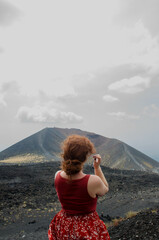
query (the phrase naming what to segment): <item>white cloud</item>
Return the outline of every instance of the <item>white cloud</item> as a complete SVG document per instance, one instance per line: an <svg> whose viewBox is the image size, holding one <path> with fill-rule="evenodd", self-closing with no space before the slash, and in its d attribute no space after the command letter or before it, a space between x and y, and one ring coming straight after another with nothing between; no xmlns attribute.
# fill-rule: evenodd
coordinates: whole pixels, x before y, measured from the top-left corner
<svg viewBox="0 0 159 240"><path fill-rule="evenodd" d="M54 108L49 108L48 106L44 107L39 106L29 107L23 106L19 108L19 109L16 116L21 122L25 122L44 123L79 123L83 121L83 118L80 116L72 112L68 112L60 111Z"/></svg>
<svg viewBox="0 0 159 240"><path fill-rule="evenodd" d="M0 86L0 106L2 107L6 107L7 105L6 99L5 98L10 95L15 93L16 94L17 94L18 88L17 83L15 81L12 81L8 82L5 83L4 81Z"/></svg>
<svg viewBox="0 0 159 240"><path fill-rule="evenodd" d="M9 106L8 101L8 99L12 99L14 101L16 97L20 95L19 87L16 81L10 81L6 82L2 82L0 85L0 106L3 107Z"/></svg>
<svg viewBox="0 0 159 240"><path fill-rule="evenodd" d="M150 83L150 79L146 78L143 78L139 76L135 76L133 77L128 79L128 78L123 79L115 82L113 83L108 86L108 89L111 90L123 93L134 94L144 91L145 89L149 87Z"/></svg>
<svg viewBox="0 0 159 240"><path fill-rule="evenodd" d="M119 101L119 99L110 95L104 95L103 98L104 101L107 102L114 102Z"/></svg>
<svg viewBox="0 0 159 240"><path fill-rule="evenodd" d="M143 115L144 115L154 118L155 117L159 117L159 107L154 104L151 104L151 105L144 107L143 111Z"/></svg>
<svg viewBox="0 0 159 240"><path fill-rule="evenodd" d="M120 120L127 119L131 119L134 120L132 119L136 120L140 118L138 115L126 114L128 113L122 112L109 112L108 115L116 118L117 119L122 119Z"/></svg>
<svg viewBox="0 0 159 240"><path fill-rule="evenodd" d="M4 0L0 0L0 25L4 26L7 25L11 24L12 22L16 20L20 13L19 9L15 6L5 0L4 2Z"/></svg>
<svg viewBox="0 0 159 240"><path fill-rule="evenodd" d="M1 69L0 78L5 80L16 79L22 86L24 92L33 93L36 91L43 90L50 94L50 92L57 95L64 94L60 91L73 91L68 89L71 84L66 78L80 73L81 74L91 72L102 67L106 68L122 64L135 62L145 63L145 59L153 60L155 56L150 57L154 43L153 39L148 35L143 26L138 25L134 28L127 29L119 27L113 23L113 18L118 11L118 4L108 1L104 1L100 3L89 1L86 3L80 1L77 6L73 1L68 1L67 5L63 0L63 3L66 8L62 8L60 4L49 0L47 5L41 1L30 1L26 0L22 1L16 0L17 4L24 14L18 24L12 25L4 31L0 28L2 37L1 42L5 52L0 60ZM75 84L80 84L90 80L82 78ZM63 79L55 83L54 78L63 76ZM145 56L142 52L147 51L147 59ZM89 75L92 79L94 76ZM83 17L81 20L81 12ZM154 52L156 53L156 47Z"/></svg>
<svg viewBox="0 0 159 240"><path fill-rule="evenodd" d="M3 82L1 85L1 87L0 92L4 93L4 94L9 92L14 94L14 93L18 94L17 93L19 90L19 86L17 82L15 81L6 81L8 82Z"/></svg>
<svg viewBox="0 0 159 240"><path fill-rule="evenodd" d="M140 19L142 19L142 21L146 28L150 31L152 35L158 35L159 33L158 24L159 18L158 11L159 5L159 1L157 0L150 0L152 1L146 0L139 0L141 1L135 0L128 0L130 1L124 0L120 0L120 10L119 15L116 16L116 20L118 23L128 27L132 26L135 23Z"/></svg>
<svg viewBox="0 0 159 240"><path fill-rule="evenodd" d="M1 107L6 107L7 105L7 104L4 99L3 97L5 96L1 95L0 96L0 107L3 106Z"/></svg>
<svg viewBox="0 0 159 240"><path fill-rule="evenodd" d="M77 93L72 86L68 89L64 88L65 90L65 92L56 94L54 95L59 99L60 99L64 100L77 97L78 94Z"/></svg>
<svg viewBox="0 0 159 240"><path fill-rule="evenodd" d="M87 102L89 104L91 105L96 103L95 102L95 101L91 99L90 98Z"/></svg>
<svg viewBox="0 0 159 240"><path fill-rule="evenodd" d="M0 54L4 52L4 50L1 46L0 49Z"/></svg>

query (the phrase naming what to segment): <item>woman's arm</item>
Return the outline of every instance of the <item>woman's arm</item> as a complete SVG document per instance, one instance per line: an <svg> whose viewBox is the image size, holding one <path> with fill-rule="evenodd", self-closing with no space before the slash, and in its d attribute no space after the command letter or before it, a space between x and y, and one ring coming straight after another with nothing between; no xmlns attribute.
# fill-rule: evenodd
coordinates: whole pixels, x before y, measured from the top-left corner
<svg viewBox="0 0 159 240"><path fill-rule="evenodd" d="M94 165L93 163L94 167L94 171L95 175L100 177L100 178L104 184L108 189L109 191L109 186L107 181L104 175L100 166L101 160L101 156L98 154L93 156L94 160Z"/></svg>
<svg viewBox="0 0 159 240"><path fill-rule="evenodd" d="M100 166L101 159L100 155L95 155L94 158L94 171L95 175L91 175L90 179L89 177L88 188L88 192L91 197L96 197L96 195L102 196L106 194L109 190L109 186L107 181L104 175Z"/></svg>

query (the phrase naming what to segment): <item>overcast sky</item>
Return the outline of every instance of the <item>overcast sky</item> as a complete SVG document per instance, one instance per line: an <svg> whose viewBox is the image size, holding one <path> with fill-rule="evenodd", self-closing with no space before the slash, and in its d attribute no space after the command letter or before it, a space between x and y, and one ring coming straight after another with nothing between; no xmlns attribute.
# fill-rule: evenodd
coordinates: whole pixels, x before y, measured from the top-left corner
<svg viewBox="0 0 159 240"><path fill-rule="evenodd" d="M97 133L104 136L121 140L159 161L159 26L159 0L153 0L66 0L0 0L0 120L0 151L30 135L46 127L77 128Z"/></svg>

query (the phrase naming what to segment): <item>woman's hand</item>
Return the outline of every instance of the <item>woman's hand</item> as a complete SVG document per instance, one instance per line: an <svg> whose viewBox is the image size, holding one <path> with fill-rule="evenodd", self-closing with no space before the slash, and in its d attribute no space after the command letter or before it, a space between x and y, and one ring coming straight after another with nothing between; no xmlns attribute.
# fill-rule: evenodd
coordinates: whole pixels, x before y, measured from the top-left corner
<svg viewBox="0 0 159 240"><path fill-rule="evenodd" d="M99 168L101 161L101 156L98 154L97 154L93 156L94 160L94 161L93 165L95 169Z"/></svg>
<svg viewBox="0 0 159 240"><path fill-rule="evenodd" d="M93 166L94 164L94 171L95 175L91 175L93 176L92 178L94 182L93 183L93 188L92 188L95 194L101 196L102 196L106 193L108 192L109 188L108 182L107 181L104 175L100 166L101 160L101 156L98 154L97 154L93 156L94 161Z"/></svg>

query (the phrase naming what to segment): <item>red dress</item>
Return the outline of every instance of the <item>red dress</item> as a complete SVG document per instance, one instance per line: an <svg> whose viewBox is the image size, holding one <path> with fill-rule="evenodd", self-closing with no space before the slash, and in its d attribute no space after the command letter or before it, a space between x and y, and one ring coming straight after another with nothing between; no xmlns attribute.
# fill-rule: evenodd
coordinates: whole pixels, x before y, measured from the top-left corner
<svg viewBox="0 0 159 240"><path fill-rule="evenodd" d="M57 213L51 222L49 228L48 234L49 240L74 240L72 239L81 240L110 240L109 234L103 221L99 217L96 211L97 197L95 198L90 197L87 190L87 185L90 175L86 175L80 179L69 181L61 176L59 171L55 180L55 186L57 193L59 199L61 203L62 209L59 213Z"/></svg>

